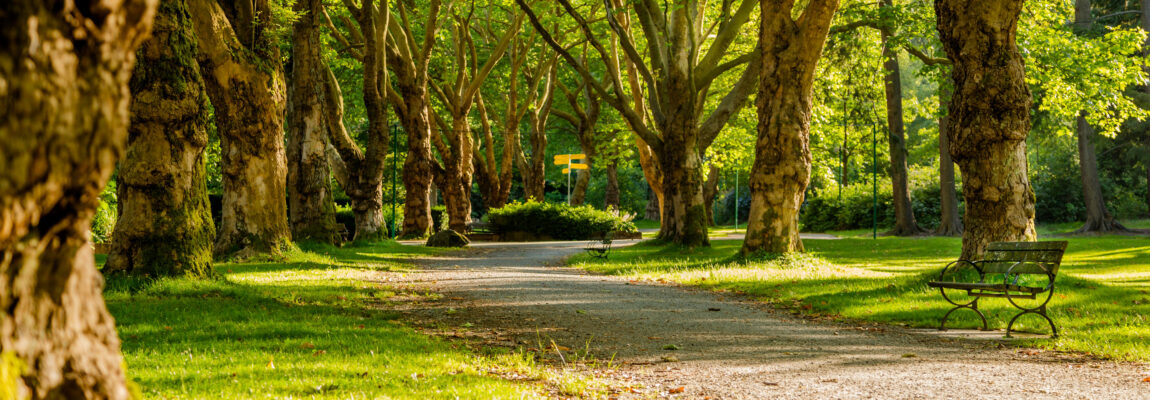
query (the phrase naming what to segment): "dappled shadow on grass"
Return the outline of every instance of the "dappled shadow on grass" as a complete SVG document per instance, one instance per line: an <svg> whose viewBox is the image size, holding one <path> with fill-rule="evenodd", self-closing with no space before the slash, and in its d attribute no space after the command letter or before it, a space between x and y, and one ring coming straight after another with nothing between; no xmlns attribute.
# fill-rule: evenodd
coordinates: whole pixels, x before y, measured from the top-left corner
<svg viewBox="0 0 1150 400"><path fill-rule="evenodd" d="M147 282L110 283L105 294L110 311L116 318L129 373L151 398L368 398L391 397L420 398L487 398L494 392L517 398L521 390L510 383L488 376L478 368L473 354L455 349L451 344L422 336L396 322L394 313L374 307L390 288L361 280L390 265L363 266L358 262L346 262L345 254L360 254L365 259L376 259L370 249L335 249L341 253L329 259L310 252L293 255L285 262L226 264L216 266L227 278L214 280L165 279Z"/></svg>

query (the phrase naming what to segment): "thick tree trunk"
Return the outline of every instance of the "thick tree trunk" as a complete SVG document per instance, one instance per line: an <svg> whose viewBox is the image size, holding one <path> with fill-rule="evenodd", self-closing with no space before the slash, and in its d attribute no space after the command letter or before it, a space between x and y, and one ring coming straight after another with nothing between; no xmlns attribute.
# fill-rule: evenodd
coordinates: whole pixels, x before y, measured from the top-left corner
<svg viewBox="0 0 1150 400"><path fill-rule="evenodd" d="M797 24L791 17L790 6L762 3L760 35L762 66L758 96L756 100L759 120L754 163L749 180L751 203L745 242L741 251L743 255L760 252L781 253L804 251L798 224L799 213L810 177L811 159L809 144L809 127L811 115L813 77L817 62L829 30L830 21L838 5L835 0L810 3Z"/></svg>
<svg viewBox="0 0 1150 400"><path fill-rule="evenodd" d="M958 211L958 201L956 189L956 181L953 161L950 156L947 130L949 126L949 116L945 106L949 103L950 91L949 86L940 85L940 108L944 113L939 122L940 176L940 222L935 234L947 236L960 236L963 232L963 223Z"/></svg>
<svg viewBox="0 0 1150 400"><path fill-rule="evenodd" d="M211 277L212 245L216 233L208 202L203 152L208 142L207 128L209 104L195 59L197 43L185 0L170 0L156 14L152 37L145 42L138 54L139 59L131 81L132 95L131 109L132 115L126 154L119 167L118 186L119 214L104 272L114 271L155 278L165 276Z"/></svg>
<svg viewBox="0 0 1150 400"><path fill-rule="evenodd" d="M462 233L466 232L470 223L471 205L470 199L472 183L472 151L471 135L467 115L467 109L452 119L452 132L445 132L451 139L453 154L444 156L443 193L449 221L449 229Z"/></svg>
<svg viewBox="0 0 1150 400"><path fill-rule="evenodd" d="M400 73L396 82L399 93L403 100L406 113L400 113L402 123L407 134L408 149L403 168L402 178L406 193L404 207L404 220L401 236L408 238L422 238L430 233L432 224L431 209L431 189L434 170L430 139L430 116L428 106L427 83L419 84L403 78L408 75Z"/></svg>
<svg viewBox="0 0 1150 400"><path fill-rule="evenodd" d="M954 94L951 102L947 129L951 155L961 170L966 211L962 259L979 259L990 241L1027 241L1036 239L1034 223L1034 194L1029 182L1025 140L1030 128L1029 112L1031 99L1025 80L1023 62L1015 42L1015 36L1022 0L1007 0L995 2L974 2L959 0L938 0L935 4L941 42L953 64Z"/></svg>
<svg viewBox="0 0 1150 400"><path fill-rule="evenodd" d="M885 92L887 116L888 142L890 157L890 168L895 218L895 225L888 234L899 236L911 236L925 233L918 225L914 214L908 181L907 153L903 119L902 92L899 63L895 49L888 45L890 31L885 29L881 33L882 38L885 76ZM888 8L892 7L892 0L882 0L882 6Z"/></svg>
<svg viewBox="0 0 1150 400"><path fill-rule="evenodd" d="M620 210L620 194L617 169L617 162L613 161L606 166L607 179L604 203L605 209Z"/></svg>
<svg viewBox="0 0 1150 400"><path fill-rule="evenodd" d="M545 170L546 164L545 151L547 143L547 138L542 126L537 126L536 120L540 118L533 114L530 117L532 121L532 127L529 137L532 153L525 159L520 168L525 190L525 195L527 199L541 202L545 199L544 195L545 187Z"/></svg>
<svg viewBox="0 0 1150 400"><path fill-rule="evenodd" d="M374 135L368 141L369 150L365 155L349 136L343 124L343 113L342 92L334 75L327 67L323 65L324 83L324 109L328 136L334 155L329 155L329 162L334 158L342 168L332 168L336 179L349 197L355 223L354 241L377 241L385 238L387 232L383 225L382 165L388 145L391 134L384 133L382 138L377 130L369 130L369 134Z"/></svg>
<svg viewBox="0 0 1150 400"><path fill-rule="evenodd" d="M324 94L324 82L319 33L319 15L322 11L320 0L298 0L293 7L299 18L294 24L292 47L289 99L291 107L289 129L287 139L289 220L293 238L298 241L305 240L331 244L337 243L342 239L335 221L335 205L330 181L331 171L326 158L327 130L322 102Z"/></svg>
<svg viewBox="0 0 1150 400"><path fill-rule="evenodd" d="M709 169L704 187L704 209L706 212L706 219L708 223L708 226L715 226L716 224L714 217L713 205L718 192L719 169L712 165Z"/></svg>
<svg viewBox="0 0 1150 400"><path fill-rule="evenodd" d="M259 253L278 254L283 247L289 245L291 238L288 226L285 194L286 166L283 125L286 96L279 52L271 31L275 28L264 19L271 11L267 0L254 0L253 7L229 7L230 15L214 0L189 0L189 6L199 42L198 58L215 114L222 152L221 165L224 189L221 223L218 227L214 252L217 257L238 256L242 258Z"/></svg>
<svg viewBox="0 0 1150 400"><path fill-rule="evenodd" d="M1095 133L1085 118L1085 111L1077 117L1077 140L1080 162L1080 173L1087 216L1085 223L1074 233L1099 232L1120 232L1129 231L1126 227L1114 219L1107 209L1103 196L1099 178L1095 149L1091 139Z"/></svg>
<svg viewBox="0 0 1150 400"><path fill-rule="evenodd" d="M4 360L3 392L20 399L129 399L117 332L102 297L103 279L95 267L89 225L103 189L124 149L129 121L129 81L137 47L148 35L156 8L156 1L52 2L17 0L5 4L0 12L0 110L4 110L0 123L0 302L4 311L0 323L0 347ZM199 108L199 97L188 108Z"/></svg>
<svg viewBox="0 0 1150 400"><path fill-rule="evenodd" d="M661 228L658 237L663 240L688 247L709 246L705 208L703 198L703 189L702 160L698 152L698 136L695 130L696 123L693 112L682 109L679 114L672 110L668 116L668 125L661 130L664 134L663 153L660 158L663 177L664 206L662 211Z"/></svg>

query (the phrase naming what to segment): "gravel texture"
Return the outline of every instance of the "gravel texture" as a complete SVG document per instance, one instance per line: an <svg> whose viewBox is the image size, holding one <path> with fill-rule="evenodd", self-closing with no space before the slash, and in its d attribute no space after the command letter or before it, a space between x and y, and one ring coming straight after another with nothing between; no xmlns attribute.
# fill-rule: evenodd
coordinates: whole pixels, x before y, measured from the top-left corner
<svg viewBox="0 0 1150 400"><path fill-rule="evenodd" d="M623 366L607 371L621 389L610 396L619 398L802 399L912 398L1011 399L1079 398L1084 399L1150 399L1150 383L1142 381L1150 372L1148 366L1104 361L1082 356L1008 346L999 341L956 339L884 325L862 326L804 319L729 295L654 283L630 282L621 278L595 275L561 266L563 258L582 251L583 242L538 242L534 243L474 243L471 249L421 261L422 269L407 275L403 284L442 292L444 300L416 306L409 312L447 326L468 326L469 336L497 346L549 347L552 339L559 346L580 350L587 348L601 363L612 359Z"/></svg>

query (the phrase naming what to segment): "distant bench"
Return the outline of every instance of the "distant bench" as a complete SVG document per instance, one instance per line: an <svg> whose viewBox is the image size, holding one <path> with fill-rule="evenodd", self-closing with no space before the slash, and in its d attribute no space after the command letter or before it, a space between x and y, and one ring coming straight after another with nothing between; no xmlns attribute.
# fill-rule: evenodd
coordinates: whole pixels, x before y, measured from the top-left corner
<svg viewBox="0 0 1150 400"><path fill-rule="evenodd" d="M593 257L607 259L609 255L611 248L614 235L614 232L607 232L603 234L602 239L598 239L588 242L584 249L590 253Z"/></svg>
<svg viewBox="0 0 1150 400"><path fill-rule="evenodd" d="M986 317L978 308L978 299L986 297L1003 297L1021 311L1012 318L1007 326L1006 337L1010 337L1013 324L1021 315L1036 314L1041 316L1049 323L1052 337L1057 337L1057 331L1054 323L1047 313L1046 307L1053 295L1056 276L1068 241L1046 241L1042 242L995 242L988 245L982 261L959 260L948 264L942 271L937 281L928 282L928 286L938 288L944 299L955 306L944 315L939 330L945 330L948 317L955 311L964 308L974 310L982 320L983 330L988 330ZM947 295L946 289L963 290L973 298L969 303L958 304ZM1039 306L1027 308L1017 303L1013 299L1036 299L1041 293L1046 293L1046 298ZM973 267L978 277L978 282L972 282L974 273L963 275L964 266ZM1039 278L1037 283L1030 283L1035 279L1024 279L1028 275L1044 275L1046 280ZM987 281L987 275L1001 275L1001 281Z"/></svg>

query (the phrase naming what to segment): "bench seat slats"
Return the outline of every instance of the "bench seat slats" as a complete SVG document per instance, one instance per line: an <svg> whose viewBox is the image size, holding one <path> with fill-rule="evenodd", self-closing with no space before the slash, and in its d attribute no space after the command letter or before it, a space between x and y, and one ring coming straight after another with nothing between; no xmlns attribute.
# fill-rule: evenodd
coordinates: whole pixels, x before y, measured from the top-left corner
<svg viewBox="0 0 1150 400"><path fill-rule="evenodd" d="M928 286L937 288L941 288L965 290L977 290L997 292L1008 292L1039 293L1043 292L1046 288L1003 284L977 283L955 282L928 282Z"/></svg>

